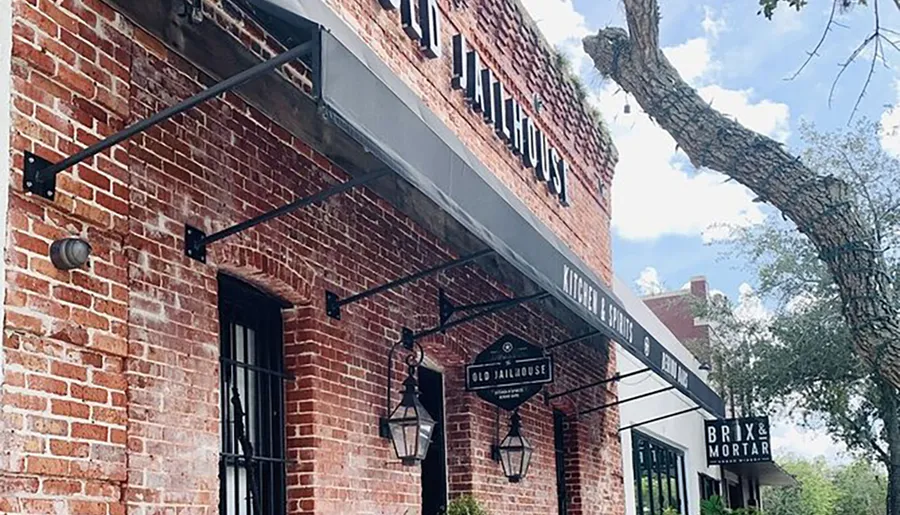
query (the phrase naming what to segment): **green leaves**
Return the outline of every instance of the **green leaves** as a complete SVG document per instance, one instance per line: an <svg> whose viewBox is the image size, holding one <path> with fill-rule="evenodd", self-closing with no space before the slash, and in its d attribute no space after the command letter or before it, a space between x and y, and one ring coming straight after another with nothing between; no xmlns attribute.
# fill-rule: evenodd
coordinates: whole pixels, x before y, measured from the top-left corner
<svg viewBox="0 0 900 515"><path fill-rule="evenodd" d="M480 503L471 495L463 495L454 499L448 506L447 515L489 515L488 511L482 507Z"/></svg>
<svg viewBox="0 0 900 515"><path fill-rule="evenodd" d="M763 503L766 515L884 515L887 492L885 475L866 460L858 460L847 466L831 466L821 458L813 461L795 458L782 461L782 466L799 481L799 486L793 487L767 488L763 489Z"/></svg>
<svg viewBox="0 0 900 515"><path fill-rule="evenodd" d="M767 19L771 19L781 0L758 0L761 8L758 14L763 14ZM806 0L786 0L787 3L798 11L809 2Z"/></svg>
<svg viewBox="0 0 900 515"><path fill-rule="evenodd" d="M760 9L758 13L764 15L766 18L771 20L774 13L781 2L785 3L796 10L799 11L808 4L808 0L759 0ZM846 10L850 8L855 4L863 5L867 5L867 0L832 0L840 2L839 6L842 10Z"/></svg>
<svg viewBox="0 0 900 515"><path fill-rule="evenodd" d="M701 515L726 515L730 512L725 507L724 503L721 497L717 496L713 496L708 499L701 501Z"/></svg>
<svg viewBox="0 0 900 515"><path fill-rule="evenodd" d="M726 398L733 401L743 413L775 409L801 416L812 425L823 428L853 451L872 460L885 461L887 445L883 419L889 399L884 399L877 374L858 357L843 312L843 306L832 276L820 260L814 247L790 222L771 217L762 225L738 231L731 247L732 253L748 259L759 286L758 292L775 307L767 319L748 319L735 313L735 305L722 301L707 306L702 316L715 321L713 348L715 368L714 378ZM894 283L900 285L900 252L892 249L900 248L900 162L880 147L881 126L877 123L862 120L848 130L837 132L820 132L807 123L800 128L805 147L802 154L804 163L819 174L840 178L848 184L858 198L862 217L878 229L880 244L886 249L885 258ZM774 8L778 1L765 0Z"/></svg>

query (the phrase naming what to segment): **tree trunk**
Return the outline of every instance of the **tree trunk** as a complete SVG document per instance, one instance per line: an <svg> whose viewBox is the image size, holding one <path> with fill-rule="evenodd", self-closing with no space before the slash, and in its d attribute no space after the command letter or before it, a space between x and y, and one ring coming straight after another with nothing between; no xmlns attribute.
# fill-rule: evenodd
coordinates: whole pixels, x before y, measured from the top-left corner
<svg viewBox="0 0 900 515"><path fill-rule="evenodd" d="M882 383L881 404L881 416L885 426L885 437L888 448L888 480L887 515L900 515L900 408L896 389L889 385Z"/></svg>
<svg viewBox="0 0 900 515"><path fill-rule="evenodd" d="M859 215L855 196L846 183L829 176L817 175L775 141L750 130L713 109L683 80L661 51L658 44L658 6L656 0L624 0L629 33L620 28L606 28L584 39L584 48L602 74L613 79L623 90L634 96L646 113L673 137L695 166L721 171L754 191L761 201L769 202L795 223L798 229L811 239L840 289L844 316L853 335L856 351L892 385L900 388L900 327L893 301L893 293L882 251L877 244L873 229Z"/></svg>

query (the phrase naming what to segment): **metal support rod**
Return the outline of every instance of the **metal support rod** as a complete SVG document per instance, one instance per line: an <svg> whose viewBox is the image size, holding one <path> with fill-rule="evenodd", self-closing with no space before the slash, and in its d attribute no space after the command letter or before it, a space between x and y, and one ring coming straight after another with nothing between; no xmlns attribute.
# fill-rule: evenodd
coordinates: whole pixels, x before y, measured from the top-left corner
<svg viewBox="0 0 900 515"><path fill-rule="evenodd" d="M209 88L126 128L56 163L37 171L34 177L35 182L44 182L49 176L54 175L127 139L202 103L249 81L260 75L310 52L317 45L317 41L311 41L297 46L289 50L220 82Z"/></svg>
<svg viewBox="0 0 900 515"><path fill-rule="evenodd" d="M547 297L550 293L543 292L535 294L511 299L503 301L502 305L496 305L492 308L486 309L436 327L420 331L413 334L412 338L416 340L439 333L443 332L454 327L464 324L476 319L520 304Z"/></svg>
<svg viewBox="0 0 900 515"><path fill-rule="evenodd" d="M562 392L555 394L549 394L545 396L545 400L548 401L582 391L591 388L612 382L616 382L620 380L624 379L650 371L652 369L646 368L624 374L617 373L611 377L607 378Z"/></svg>
<svg viewBox="0 0 900 515"><path fill-rule="evenodd" d="M621 399L616 401L582 411L576 415L580 416L588 414L624 404L633 401L657 395L675 389L675 385L666 387L625 399Z"/></svg>
<svg viewBox="0 0 900 515"><path fill-rule="evenodd" d="M597 335L602 333L598 330L594 330L582 335L567 339L550 345L544 348L545 352L561 346L581 341Z"/></svg>
<svg viewBox="0 0 900 515"><path fill-rule="evenodd" d="M345 305L354 303L358 301L423 278L438 272L460 266L490 254L494 253L494 249L487 249L447 262L443 263L408 276L378 286L342 299L332 292L326 292L326 313L333 318L340 319L340 309Z"/></svg>
<svg viewBox="0 0 900 515"><path fill-rule="evenodd" d="M190 257L201 260L205 260L205 249L207 245L218 241L275 218L291 212L308 205L316 203L370 181L391 173L386 168L356 177L310 196L298 199L286 205L207 236L201 234L199 230L188 227L186 233L186 244L185 253Z"/></svg>
<svg viewBox="0 0 900 515"><path fill-rule="evenodd" d="M666 415L641 422L620 428L618 432L621 432L635 428L644 425L651 423L660 421L677 416L700 410L703 407L699 406L695 406L695 407L684 410Z"/></svg>

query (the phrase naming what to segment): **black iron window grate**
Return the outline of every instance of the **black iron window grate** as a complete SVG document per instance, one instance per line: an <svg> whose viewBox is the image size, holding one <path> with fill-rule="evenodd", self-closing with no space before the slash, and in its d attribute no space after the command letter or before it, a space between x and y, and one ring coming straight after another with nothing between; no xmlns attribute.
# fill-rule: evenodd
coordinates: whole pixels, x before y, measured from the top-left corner
<svg viewBox="0 0 900 515"><path fill-rule="evenodd" d="M288 377L283 368L282 305L254 289L226 276L219 278L221 440L219 470L220 484L220 515L284 515L285 509L286 475L284 396L283 381Z"/></svg>
<svg viewBox="0 0 900 515"><path fill-rule="evenodd" d="M662 515L668 508L673 508L679 513L686 513L686 489L684 456L683 452L636 431L632 431L632 445L637 515Z"/></svg>

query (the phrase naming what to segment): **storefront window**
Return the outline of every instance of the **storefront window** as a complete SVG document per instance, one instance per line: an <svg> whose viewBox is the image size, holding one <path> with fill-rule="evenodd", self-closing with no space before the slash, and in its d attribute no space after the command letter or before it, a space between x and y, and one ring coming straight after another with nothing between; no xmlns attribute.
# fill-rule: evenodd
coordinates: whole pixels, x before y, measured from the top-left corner
<svg viewBox="0 0 900 515"><path fill-rule="evenodd" d="M699 479L701 498L705 500L715 496L721 496L721 490L720 481L717 480L705 474L699 473Z"/></svg>
<svg viewBox="0 0 900 515"><path fill-rule="evenodd" d="M637 513L641 515L662 515L669 507L681 513L686 513L685 506L684 456L681 451L635 431L633 436L634 470Z"/></svg>
<svg viewBox="0 0 900 515"><path fill-rule="evenodd" d="M282 323L280 305L256 290L224 276L219 281L220 353L221 368L220 395L222 418L219 470L220 482L220 515L283 515L285 505L285 462L284 439Z"/></svg>

